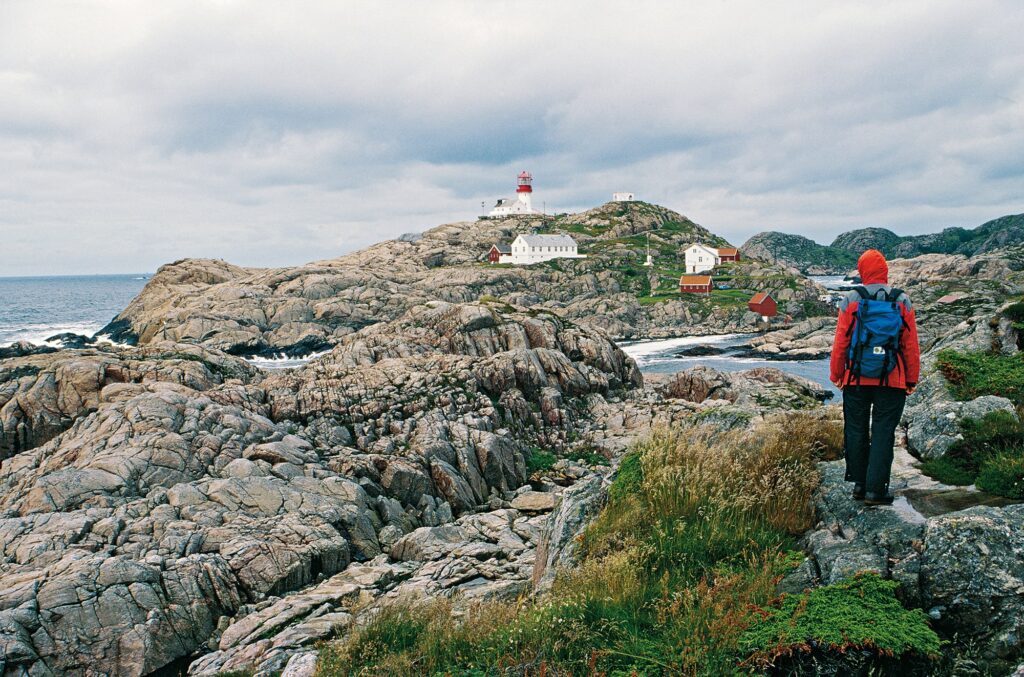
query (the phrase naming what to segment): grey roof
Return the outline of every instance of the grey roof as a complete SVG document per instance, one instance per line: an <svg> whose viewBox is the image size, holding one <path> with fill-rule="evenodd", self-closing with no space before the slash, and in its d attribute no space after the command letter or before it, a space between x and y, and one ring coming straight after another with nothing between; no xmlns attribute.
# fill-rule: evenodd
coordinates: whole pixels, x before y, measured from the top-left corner
<svg viewBox="0 0 1024 677"><path fill-rule="evenodd" d="M576 246L576 242L572 237L562 234L544 234L542 235L522 235L523 240L531 247L538 246L567 246L569 247Z"/></svg>
<svg viewBox="0 0 1024 677"><path fill-rule="evenodd" d="M511 245L509 244L497 243L492 245L497 249L499 253L504 254L511 254Z"/></svg>

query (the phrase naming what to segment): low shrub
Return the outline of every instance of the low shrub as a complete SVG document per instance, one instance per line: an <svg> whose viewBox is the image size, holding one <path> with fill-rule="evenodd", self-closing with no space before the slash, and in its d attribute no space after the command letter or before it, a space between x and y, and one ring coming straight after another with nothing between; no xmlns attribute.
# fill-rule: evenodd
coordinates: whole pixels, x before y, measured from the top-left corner
<svg viewBox="0 0 1024 677"><path fill-rule="evenodd" d="M946 484L964 486L973 484L977 475L977 470L965 467L966 464L959 459L946 456L926 460L921 465L921 469L924 474Z"/></svg>
<svg viewBox="0 0 1024 677"><path fill-rule="evenodd" d="M961 422L962 438L941 457L924 461L920 467L925 474L947 484L962 485L976 484L978 488L996 495L1013 498L1024 498L1024 424L1010 412L1003 410L991 412L979 420L967 419Z"/></svg>
<svg viewBox="0 0 1024 677"><path fill-rule="evenodd" d="M591 447L586 448L579 448L568 451L565 455L566 458L590 465L605 466L609 465L609 460L597 450Z"/></svg>
<svg viewBox="0 0 1024 677"><path fill-rule="evenodd" d="M1014 328L1019 329L1024 329L1024 302L1017 302L1012 304L1011 304L1002 310L1003 316L1010 320Z"/></svg>
<svg viewBox="0 0 1024 677"><path fill-rule="evenodd" d="M895 595L898 582L882 579L875 573L863 573L843 582L811 590L800 595L786 596L778 605L758 610L763 619L745 631L740 638L740 647L751 654L745 665L762 670L770 668L777 674L818 674L823 662L848 667L839 674L932 674L936 662L940 657L940 639L928 625L926 613L919 609L904 609Z"/></svg>
<svg viewBox="0 0 1024 677"><path fill-rule="evenodd" d="M549 470L554 466L557 461L557 457L552 453L534 447L529 450L526 459L527 472L531 475L536 472Z"/></svg>
<svg viewBox="0 0 1024 677"><path fill-rule="evenodd" d="M1018 450L999 453L984 461L981 466L975 483L979 489L997 495L1015 499L1024 499L1024 455Z"/></svg>
<svg viewBox="0 0 1024 677"><path fill-rule="evenodd" d="M983 395L999 395L1009 399L1019 406L1024 403L1024 354L1005 355L983 352L970 352L964 353L949 349L940 352L936 357L936 365L947 381L951 393L956 399L964 401L973 399Z"/></svg>

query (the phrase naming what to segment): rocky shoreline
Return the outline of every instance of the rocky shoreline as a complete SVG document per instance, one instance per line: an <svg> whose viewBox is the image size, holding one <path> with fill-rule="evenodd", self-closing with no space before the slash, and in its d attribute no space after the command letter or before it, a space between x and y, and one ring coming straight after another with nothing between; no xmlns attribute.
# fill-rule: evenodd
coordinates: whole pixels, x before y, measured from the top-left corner
<svg viewBox="0 0 1024 677"><path fill-rule="evenodd" d="M769 367L728 374L704 367L647 379L607 333L623 316L582 318L614 295L574 308L523 296L439 300L387 294L383 280L348 263L326 262L292 273L247 271L221 262L181 262L164 267L116 325L137 345L89 344L58 349L16 344L0 356L0 670L5 675L146 675L174 666L200 676L238 670L259 674L313 675L319 641L345 633L387 603L408 596L447 597L458 609L480 601L545 593L559 568L574 566L580 533L601 510L624 450L656 429L708 423L730 430L785 411L810 410L834 416L823 387ZM781 585L791 593L870 570L897 581L905 604L925 608L939 629L978 650L976 664L1010 669L1024 650L1022 507L935 485L902 450L894 486L901 498L895 507L866 510L851 500L838 463L824 464L816 500L819 522L802 540L809 559ZM998 311L1010 295L1024 292L1024 255L929 258L893 262L894 278L918 303L928 374L906 409L906 449L922 458L941 456L960 435L960 420L1014 405L996 396L955 402L932 362L944 346L1019 354L1019 330ZM779 331L753 335L737 350L766 359L818 359L830 351L834 319L811 318ZM331 349L295 369L266 372L228 351L303 343ZM966 283L978 288L971 305L939 303L938 293ZM490 285L520 272L483 268ZM415 259L398 267L416 277L427 264ZM530 273L561 285L560 270ZM324 319L332 306L346 320L333 326Z"/></svg>

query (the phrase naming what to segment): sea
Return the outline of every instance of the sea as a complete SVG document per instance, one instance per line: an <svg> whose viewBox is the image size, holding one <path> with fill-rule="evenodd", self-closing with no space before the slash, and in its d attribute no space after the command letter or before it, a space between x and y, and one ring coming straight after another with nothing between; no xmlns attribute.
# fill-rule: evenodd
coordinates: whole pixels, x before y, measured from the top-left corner
<svg viewBox="0 0 1024 677"><path fill-rule="evenodd" d="M0 347L19 341L26 341L37 344L45 343L46 339L57 334L69 332L91 336L122 311L144 286L150 273L119 275L63 276L31 277L0 277Z"/></svg>
<svg viewBox="0 0 1024 677"><path fill-rule="evenodd" d="M49 337L66 332L91 336L122 311L142 289L149 277L149 273L118 275L28 277L0 277L0 347L19 341L43 344ZM724 371L735 371L764 366L773 367L810 379L829 389L837 401L842 394L828 382L828 360L775 361L727 356L678 357L677 353L684 347L700 344L728 347L746 341L744 334L730 334L623 343L623 349L636 360L643 373L673 373L702 364ZM314 356L304 358L252 359L253 364L264 369L286 369L300 366ZM818 280L828 286L841 284L842 278Z"/></svg>
<svg viewBox="0 0 1024 677"><path fill-rule="evenodd" d="M832 402L840 401L842 394L829 380L829 359L801 360L772 360L724 355L700 356L678 356L679 352L685 348L700 345L704 345L727 348L745 343L751 336L747 334L725 334L719 335L684 337L651 341L640 341L620 344L623 350L635 360L642 374L671 374L700 365L705 365L724 372L732 372L764 367L776 368L788 373L806 378L826 388L832 395Z"/></svg>

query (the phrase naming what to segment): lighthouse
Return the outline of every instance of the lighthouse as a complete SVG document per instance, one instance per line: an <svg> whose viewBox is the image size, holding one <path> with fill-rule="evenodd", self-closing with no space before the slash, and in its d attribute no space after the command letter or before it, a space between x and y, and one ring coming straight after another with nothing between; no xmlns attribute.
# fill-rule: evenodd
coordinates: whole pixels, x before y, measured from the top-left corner
<svg viewBox="0 0 1024 677"><path fill-rule="evenodd" d="M521 215L531 215L539 213L532 208L532 174L524 170L517 177L516 199L499 199L493 209L489 212L489 216L494 217Z"/></svg>
<svg viewBox="0 0 1024 677"><path fill-rule="evenodd" d="M532 212L532 175L528 172L524 170L517 176L517 198L518 202L522 203L523 210L528 213Z"/></svg>

